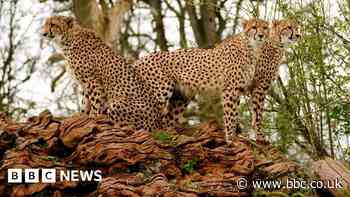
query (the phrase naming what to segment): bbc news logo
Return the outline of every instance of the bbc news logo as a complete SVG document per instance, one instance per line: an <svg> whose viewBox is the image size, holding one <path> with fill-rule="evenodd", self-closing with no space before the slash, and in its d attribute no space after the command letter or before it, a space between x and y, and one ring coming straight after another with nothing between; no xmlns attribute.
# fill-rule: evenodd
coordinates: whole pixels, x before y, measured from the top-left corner
<svg viewBox="0 0 350 197"><path fill-rule="evenodd" d="M8 179L7 178L8 183L40 183L38 182L45 183L54 183L58 181L92 182L92 181L99 182L102 180L102 174L101 170L67 170L45 169L8 169L7 173Z"/></svg>

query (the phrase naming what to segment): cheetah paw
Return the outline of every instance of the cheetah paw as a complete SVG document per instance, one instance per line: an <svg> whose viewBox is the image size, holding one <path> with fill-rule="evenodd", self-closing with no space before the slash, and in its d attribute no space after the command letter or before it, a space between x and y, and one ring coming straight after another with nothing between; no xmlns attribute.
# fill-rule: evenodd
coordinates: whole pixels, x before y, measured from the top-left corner
<svg viewBox="0 0 350 197"><path fill-rule="evenodd" d="M233 147L236 146L238 136L234 133L227 134L226 132L225 140L227 144L229 147Z"/></svg>

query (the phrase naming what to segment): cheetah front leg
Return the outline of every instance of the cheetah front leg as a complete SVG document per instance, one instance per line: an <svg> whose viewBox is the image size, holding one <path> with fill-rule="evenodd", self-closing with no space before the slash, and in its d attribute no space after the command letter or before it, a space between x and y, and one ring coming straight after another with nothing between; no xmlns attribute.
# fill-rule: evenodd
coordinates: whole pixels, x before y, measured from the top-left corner
<svg viewBox="0 0 350 197"><path fill-rule="evenodd" d="M160 87L155 87L153 88L158 88L163 91L159 92L159 90L157 95L156 95L159 100L159 104L160 112L163 116L166 116L170 111L169 107L170 108L171 107L170 100L173 95L175 91L175 82L170 78L168 79L163 81L161 85L160 83Z"/></svg>
<svg viewBox="0 0 350 197"><path fill-rule="evenodd" d="M262 122L264 107L264 102L267 92L269 88L269 85L263 84L262 84L257 87L253 89L252 94L252 103L253 107L252 126L256 133L256 141L259 143L267 143L264 133L262 130Z"/></svg>
<svg viewBox="0 0 350 197"><path fill-rule="evenodd" d="M190 102L190 100L182 100L180 101L174 102L170 102L169 108L169 112L168 113L164 115L162 113L162 122L161 124L162 128L175 128L183 123L184 118L185 119L184 115L186 108Z"/></svg>
<svg viewBox="0 0 350 197"><path fill-rule="evenodd" d="M81 112L85 114L89 115L91 110L91 103L89 99L88 94L87 95L86 90L83 90L83 95L82 104L83 108Z"/></svg>
<svg viewBox="0 0 350 197"><path fill-rule="evenodd" d="M104 89L99 80L97 79L90 79L89 82L86 87L87 93L87 102L90 107L89 115L91 116L95 116L101 114L102 111L105 111L105 108L104 110L107 101Z"/></svg>
<svg viewBox="0 0 350 197"><path fill-rule="evenodd" d="M236 131L238 122L238 109L240 101L240 91L238 87L228 87L224 89L223 94L223 98L224 117L225 135L226 143L231 144L233 140L236 136L237 135Z"/></svg>

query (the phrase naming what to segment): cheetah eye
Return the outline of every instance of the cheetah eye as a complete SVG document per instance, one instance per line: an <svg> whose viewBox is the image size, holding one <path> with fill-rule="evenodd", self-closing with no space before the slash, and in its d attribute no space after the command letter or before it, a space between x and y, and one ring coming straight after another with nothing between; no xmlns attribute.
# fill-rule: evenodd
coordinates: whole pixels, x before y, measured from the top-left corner
<svg viewBox="0 0 350 197"><path fill-rule="evenodd" d="M288 30L289 28L291 31L292 27L293 26L288 26Z"/></svg>
<svg viewBox="0 0 350 197"><path fill-rule="evenodd" d="M258 28L256 26L252 26L252 30L253 28L254 30Z"/></svg>
<svg viewBox="0 0 350 197"><path fill-rule="evenodd" d="M263 29L266 30L269 28L266 26L264 26Z"/></svg>

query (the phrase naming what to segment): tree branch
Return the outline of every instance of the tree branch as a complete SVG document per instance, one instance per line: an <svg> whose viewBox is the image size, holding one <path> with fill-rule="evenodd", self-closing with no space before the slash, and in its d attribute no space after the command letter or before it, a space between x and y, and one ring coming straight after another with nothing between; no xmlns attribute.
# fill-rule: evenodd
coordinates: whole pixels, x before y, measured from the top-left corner
<svg viewBox="0 0 350 197"><path fill-rule="evenodd" d="M144 1L149 4L151 8L151 12L155 23L155 31L157 35L156 43L157 43L162 51L166 51L168 50L168 46L167 41L165 34L163 19L162 11L162 7L161 0L146 0L148 1Z"/></svg>

